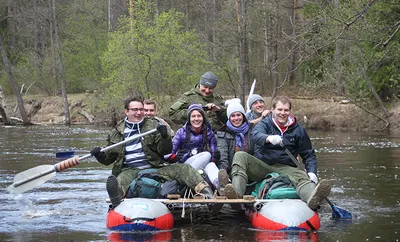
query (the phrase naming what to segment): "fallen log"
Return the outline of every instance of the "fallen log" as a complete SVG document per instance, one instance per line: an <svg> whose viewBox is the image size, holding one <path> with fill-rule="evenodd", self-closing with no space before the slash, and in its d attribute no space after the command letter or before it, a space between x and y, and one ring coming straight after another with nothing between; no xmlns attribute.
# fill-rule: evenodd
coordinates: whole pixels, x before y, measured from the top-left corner
<svg viewBox="0 0 400 242"><path fill-rule="evenodd" d="M85 117L89 122L90 123L92 124L94 121L94 117L86 112L87 111L82 110L78 110L78 113Z"/></svg>

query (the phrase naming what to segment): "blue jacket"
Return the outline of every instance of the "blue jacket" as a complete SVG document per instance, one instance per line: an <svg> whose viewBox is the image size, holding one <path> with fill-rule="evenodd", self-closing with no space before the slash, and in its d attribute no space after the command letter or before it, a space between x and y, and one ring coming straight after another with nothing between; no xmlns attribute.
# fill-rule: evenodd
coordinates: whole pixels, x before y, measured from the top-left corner
<svg viewBox="0 0 400 242"><path fill-rule="evenodd" d="M211 127L210 123L206 122L205 121L205 125L200 133L196 133L192 130L191 125L187 123L181 128L177 131L172 141L173 147L172 154L176 154L183 151L184 155L180 162L186 161L191 155L191 151L196 148L198 153L205 151L209 151L213 157L217 144L215 135ZM190 138L189 142L186 142L187 130L189 130L190 134ZM204 131L206 131L206 136L205 138ZM205 143L207 147L203 147ZM203 139L206 138L206 140Z"/></svg>
<svg viewBox="0 0 400 242"><path fill-rule="evenodd" d="M306 131L296 120L293 116L289 116L292 122L283 133L273 120L272 115L270 115L258 123L252 131L252 137L255 144L255 156L266 163L270 165L277 163L296 167L296 165L286 153L284 148L286 148L292 153L294 157L300 156L303 160L307 172L312 172L317 174L317 162L315 152L312 146L311 141ZM281 135L283 140L284 147L278 145L274 145L265 142L268 135Z"/></svg>

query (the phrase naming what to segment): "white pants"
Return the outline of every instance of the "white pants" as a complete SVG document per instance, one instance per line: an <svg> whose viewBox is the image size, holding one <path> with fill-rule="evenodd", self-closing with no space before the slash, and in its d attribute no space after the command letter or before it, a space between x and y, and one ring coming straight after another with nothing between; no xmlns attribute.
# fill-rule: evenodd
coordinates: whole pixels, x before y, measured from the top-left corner
<svg viewBox="0 0 400 242"><path fill-rule="evenodd" d="M185 161L186 164L190 164L191 166L197 170L202 169L203 169L206 174L213 185L218 189L220 188L219 182L218 179L218 174L219 170L215 164L214 162L210 162L211 160L211 155L209 152L205 151L192 156Z"/></svg>
<svg viewBox="0 0 400 242"><path fill-rule="evenodd" d="M205 166L204 170L207 175L209 179L216 189L220 189L220 186L218 178L219 169L218 168L214 162L210 162Z"/></svg>
<svg viewBox="0 0 400 242"><path fill-rule="evenodd" d="M204 169L207 164L211 161L211 155L209 152L205 151L206 152L202 152L190 157L183 163L188 164L189 164L194 168L197 170L202 169Z"/></svg>

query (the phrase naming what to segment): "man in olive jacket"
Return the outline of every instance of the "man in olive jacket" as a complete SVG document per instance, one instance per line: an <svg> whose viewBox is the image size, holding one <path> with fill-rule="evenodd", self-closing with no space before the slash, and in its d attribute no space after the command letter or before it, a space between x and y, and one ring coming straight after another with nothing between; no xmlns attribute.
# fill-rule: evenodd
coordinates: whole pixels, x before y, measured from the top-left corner
<svg viewBox="0 0 400 242"><path fill-rule="evenodd" d="M128 190L131 183L142 169L156 168L161 176L167 180L175 180L182 184L194 189L196 193L201 193L207 198L212 198L213 194L212 190L199 173L189 165L185 164L179 164L167 166L161 166L165 162L163 156L172 152L172 141L165 125L159 125L158 121L154 119L144 117L144 109L143 100L137 97L129 98L125 102L125 110L126 118L119 123L110 133L107 139L108 145L111 145L138 134L143 133L156 128L158 132L147 135L139 139L135 139L123 145L118 146L105 152L100 152L100 147L95 148L90 152L99 162L105 165L113 164L112 176L108 177L106 187L113 207L118 206Z"/></svg>
<svg viewBox="0 0 400 242"><path fill-rule="evenodd" d="M205 112L208 120L212 126L213 131L217 131L225 124L227 120L226 115L226 110L222 96L214 94L214 90L218 82L218 78L211 72L207 72L200 78L200 83L195 85L190 91L184 93L170 108L169 112L169 116L172 121L177 124L184 124L187 119L187 110L190 105L194 103L202 105L206 108Z"/></svg>

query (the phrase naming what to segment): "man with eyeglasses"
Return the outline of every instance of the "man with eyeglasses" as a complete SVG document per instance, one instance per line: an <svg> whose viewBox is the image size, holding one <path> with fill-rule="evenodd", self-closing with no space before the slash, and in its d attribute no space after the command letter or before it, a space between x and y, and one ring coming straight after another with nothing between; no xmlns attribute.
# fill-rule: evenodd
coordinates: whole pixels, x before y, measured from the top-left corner
<svg viewBox="0 0 400 242"><path fill-rule="evenodd" d="M108 177L106 187L109 196L113 207L118 206L128 190L131 183L142 169L156 168L161 176L167 180L174 180L193 189L197 193L203 194L207 198L213 198L213 193L210 187L196 170L188 164L179 164L168 166L161 166L165 161L162 157L172 152L172 143L171 136L168 134L166 126L160 125L157 120L144 117L144 109L143 100L139 97L132 97L125 100L125 113L126 117L118 123L108 136L107 140L108 146L119 142L130 137L156 128L158 132L156 132L104 152L102 152L100 147L95 148L90 152L99 162L105 165L113 164L112 175Z"/></svg>
<svg viewBox="0 0 400 242"><path fill-rule="evenodd" d="M226 108L222 96L214 94L214 89L217 87L218 77L211 72L207 72L200 77L200 83L195 85L190 91L184 93L176 102L172 104L169 110L169 116L172 121L176 124L182 125L186 122L187 118L187 110L190 105L194 103L199 104L203 106L208 120L212 126L213 131L215 132L220 129L224 126L227 120L226 112Z"/></svg>
<svg viewBox="0 0 400 242"><path fill-rule="evenodd" d="M165 120L161 118L156 116L157 111L156 110L156 104L153 100L147 99L145 100L144 101L144 114L146 118L153 118L159 121L159 123L166 126L169 134L172 138L175 134L175 133L170 126Z"/></svg>

